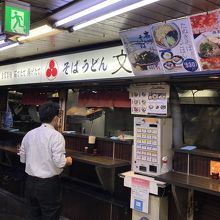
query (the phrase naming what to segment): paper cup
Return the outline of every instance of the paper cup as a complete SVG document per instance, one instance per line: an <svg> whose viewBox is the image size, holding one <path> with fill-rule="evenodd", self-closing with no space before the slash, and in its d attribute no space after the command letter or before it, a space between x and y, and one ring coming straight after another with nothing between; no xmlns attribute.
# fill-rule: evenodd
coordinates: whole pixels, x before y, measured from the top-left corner
<svg viewBox="0 0 220 220"><path fill-rule="evenodd" d="M88 141L89 144L95 144L96 136L89 136Z"/></svg>

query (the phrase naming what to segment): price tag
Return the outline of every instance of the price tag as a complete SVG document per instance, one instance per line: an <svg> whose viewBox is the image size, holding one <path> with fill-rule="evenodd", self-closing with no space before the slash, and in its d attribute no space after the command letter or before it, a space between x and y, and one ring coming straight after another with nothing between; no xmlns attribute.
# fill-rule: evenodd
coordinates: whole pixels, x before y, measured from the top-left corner
<svg viewBox="0 0 220 220"><path fill-rule="evenodd" d="M186 59L183 63L183 65L186 70L191 72L195 72L198 68L198 63L193 59Z"/></svg>

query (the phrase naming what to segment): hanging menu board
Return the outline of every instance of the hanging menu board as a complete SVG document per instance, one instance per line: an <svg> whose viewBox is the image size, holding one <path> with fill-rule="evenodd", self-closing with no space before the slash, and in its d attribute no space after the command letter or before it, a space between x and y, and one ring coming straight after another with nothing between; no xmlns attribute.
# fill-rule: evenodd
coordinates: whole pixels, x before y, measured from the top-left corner
<svg viewBox="0 0 220 220"><path fill-rule="evenodd" d="M154 116L160 115L167 116L168 114L168 101L170 93L170 89L169 85L165 84L158 84L152 85L148 84L150 85L140 86L133 86L129 89L130 93L131 105L131 112L132 114L143 115L156 115Z"/></svg>
<svg viewBox="0 0 220 220"><path fill-rule="evenodd" d="M156 46L153 39L151 29L151 25L143 27L133 29L126 31L121 32L120 35L122 41L132 67L133 73L137 76L153 74L158 73L162 73L163 71L160 61Z"/></svg>
<svg viewBox="0 0 220 220"><path fill-rule="evenodd" d="M192 16L190 17L192 28L196 50L199 56L200 63L203 70L220 69L220 12L218 11Z"/></svg>
<svg viewBox="0 0 220 220"><path fill-rule="evenodd" d="M199 71L200 68L197 61L197 55L193 44L193 40L191 26L188 18L184 18L182 19L168 21L165 23L160 23L153 25L152 30L153 35L155 42L160 58L165 73L192 72Z"/></svg>

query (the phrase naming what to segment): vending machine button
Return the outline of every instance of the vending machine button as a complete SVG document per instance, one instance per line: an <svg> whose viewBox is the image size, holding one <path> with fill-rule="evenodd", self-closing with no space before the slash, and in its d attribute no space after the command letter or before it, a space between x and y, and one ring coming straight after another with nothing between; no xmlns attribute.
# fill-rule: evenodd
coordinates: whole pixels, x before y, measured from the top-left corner
<svg viewBox="0 0 220 220"><path fill-rule="evenodd" d="M156 163L157 162L157 158L152 158L152 162Z"/></svg>
<svg viewBox="0 0 220 220"><path fill-rule="evenodd" d="M142 140L141 139L137 139L137 143L142 143Z"/></svg>
<svg viewBox="0 0 220 220"><path fill-rule="evenodd" d="M156 147L152 147L152 150L157 152L158 148Z"/></svg>
<svg viewBox="0 0 220 220"><path fill-rule="evenodd" d="M155 135L153 135L151 136L153 140L157 140L157 136Z"/></svg>
<svg viewBox="0 0 220 220"><path fill-rule="evenodd" d="M135 151L138 153L136 154L141 154L143 152L140 150Z"/></svg>
<svg viewBox="0 0 220 220"><path fill-rule="evenodd" d="M141 160L142 158L142 156L141 155L137 155L136 159L137 157L137 160Z"/></svg>
<svg viewBox="0 0 220 220"><path fill-rule="evenodd" d="M142 160L145 161L146 161L147 157L146 156L142 156Z"/></svg>
<svg viewBox="0 0 220 220"><path fill-rule="evenodd" d="M145 150L147 149L146 145L142 145L142 149Z"/></svg>
<svg viewBox="0 0 220 220"><path fill-rule="evenodd" d="M142 143L146 143L146 140L144 139L142 139Z"/></svg>
<svg viewBox="0 0 220 220"><path fill-rule="evenodd" d="M137 144L137 148L141 149L142 147L142 145L141 144Z"/></svg>
<svg viewBox="0 0 220 220"><path fill-rule="evenodd" d="M152 145L157 145L157 141L152 141Z"/></svg>
<svg viewBox="0 0 220 220"><path fill-rule="evenodd" d="M158 133L157 130L152 130L153 135L154 134L157 134Z"/></svg>
<svg viewBox="0 0 220 220"><path fill-rule="evenodd" d="M147 155L147 152L146 151L142 151L142 155Z"/></svg>
<svg viewBox="0 0 220 220"><path fill-rule="evenodd" d="M147 144L150 145L152 144L152 141L151 140L147 140Z"/></svg>

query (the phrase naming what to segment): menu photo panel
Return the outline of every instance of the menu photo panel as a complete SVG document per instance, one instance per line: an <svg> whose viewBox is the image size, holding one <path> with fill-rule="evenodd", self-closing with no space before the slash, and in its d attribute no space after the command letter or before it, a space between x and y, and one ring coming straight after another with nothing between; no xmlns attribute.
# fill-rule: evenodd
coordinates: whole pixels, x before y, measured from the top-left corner
<svg viewBox="0 0 220 220"><path fill-rule="evenodd" d="M151 25L148 26L147 26L131 29L126 31L120 32L120 36L125 49L132 68L133 72L136 76L150 75L155 74L159 74L163 73L163 69L160 62L159 55L157 51L156 46L153 39L151 29Z"/></svg>
<svg viewBox="0 0 220 220"><path fill-rule="evenodd" d="M193 42L193 37L191 28L190 23L188 18L183 18L181 19L173 20L165 22L158 23L153 25L152 28L153 37L158 51L163 68L165 73L174 73L195 72L200 71L200 67L198 61L198 59Z"/></svg>
<svg viewBox="0 0 220 220"><path fill-rule="evenodd" d="M198 55L202 70L211 70L220 69L220 10L216 10L208 13L205 13L192 16L190 18L193 34L195 47Z"/></svg>

